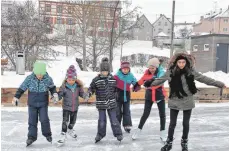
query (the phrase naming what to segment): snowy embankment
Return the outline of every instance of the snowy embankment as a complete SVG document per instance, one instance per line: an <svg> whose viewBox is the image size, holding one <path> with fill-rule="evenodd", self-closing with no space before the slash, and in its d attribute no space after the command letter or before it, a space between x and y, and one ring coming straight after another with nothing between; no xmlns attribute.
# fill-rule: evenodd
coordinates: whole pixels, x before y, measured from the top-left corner
<svg viewBox="0 0 229 151"><path fill-rule="evenodd" d="M69 66L73 64L76 67L77 71L78 78L83 81L85 87L88 87L93 78L99 73L95 72L89 72L81 71L78 64L75 60L75 57L81 57L76 54L77 55L71 55L71 57L58 57L58 61L51 61L47 62L47 70L49 74L53 79L53 80L57 87L61 86L62 83L65 77L66 71ZM129 41L131 42L127 43L123 46L123 56L140 53L156 55L156 56L160 56L169 57L169 51L168 49L164 49L162 50L158 48L154 47L152 49L152 42L148 41ZM26 72L25 75L16 75L16 72L13 72L5 71L3 76L1 76L1 87L4 88L18 88L23 81L31 72ZM206 75L212 78L223 82L229 87L229 74L224 73L220 71L216 72L208 72L203 74ZM120 49L119 47L114 50L114 52L115 56L113 62L114 73L113 74L119 69L120 65ZM131 68L132 73L133 72L137 79L140 79L144 72L146 68L139 67L138 67ZM59 47L55 46L56 51L64 53L65 51L65 47L61 46ZM197 86L200 87L209 87L204 84L197 82ZM168 83L166 82L164 87L168 87Z"/></svg>

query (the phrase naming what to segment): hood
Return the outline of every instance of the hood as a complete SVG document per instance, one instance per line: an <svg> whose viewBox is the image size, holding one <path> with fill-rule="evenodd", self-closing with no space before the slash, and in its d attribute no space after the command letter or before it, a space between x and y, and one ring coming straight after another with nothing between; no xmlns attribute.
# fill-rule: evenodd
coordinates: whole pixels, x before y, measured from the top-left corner
<svg viewBox="0 0 229 151"><path fill-rule="evenodd" d="M176 60L179 56L183 56L183 57L187 58L187 60L189 63L191 68L194 68L195 64L195 60L194 56L191 55L186 53L178 53L176 54L170 59L168 67L171 68L175 66L176 64Z"/></svg>

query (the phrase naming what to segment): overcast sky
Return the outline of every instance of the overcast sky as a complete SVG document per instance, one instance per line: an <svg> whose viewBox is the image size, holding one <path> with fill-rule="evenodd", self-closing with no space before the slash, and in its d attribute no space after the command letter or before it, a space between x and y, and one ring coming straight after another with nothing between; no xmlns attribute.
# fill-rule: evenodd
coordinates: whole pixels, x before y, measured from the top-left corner
<svg viewBox="0 0 229 151"><path fill-rule="evenodd" d="M198 22L201 15L203 15L212 10L213 10L214 6L214 1L217 1L218 9L223 7L223 11L227 9L229 4L229 0L176 0L176 10L175 14L176 14L175 18L175 22L185 22L183 21L192 22ZM153 23L159 15L160 14L164 14L168 17L171 18L172 10L172 1L174 0L132 0L132 4L136 6L138 6L137 5L141 7L141 12L146 15L146 16L152 24Z"/></svg>

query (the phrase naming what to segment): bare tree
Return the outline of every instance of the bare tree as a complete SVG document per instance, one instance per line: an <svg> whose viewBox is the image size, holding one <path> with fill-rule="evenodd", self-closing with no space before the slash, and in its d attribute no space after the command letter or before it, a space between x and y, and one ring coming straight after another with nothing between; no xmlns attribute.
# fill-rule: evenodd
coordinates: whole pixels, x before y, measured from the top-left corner
<svg viewBox="0 0 229 151"><path fill-rule="evenodd" d="M52 42L46 33L50 29L50 25L47 23L45 23L39 19L39 15L34 3L29 0L23 3L18 3L14 2L12 7L9 11L4 14L4 22L1 29L2 34L1 41L1 47L3 51L4 55L8 57L15 69L16 69L16 53L19 51L24 51L25 57L26 69L30 70L32 69L32 65L37 59L41 60L45 60L51 57L55 57L57 54L49 47L52 43Z"/></svg>

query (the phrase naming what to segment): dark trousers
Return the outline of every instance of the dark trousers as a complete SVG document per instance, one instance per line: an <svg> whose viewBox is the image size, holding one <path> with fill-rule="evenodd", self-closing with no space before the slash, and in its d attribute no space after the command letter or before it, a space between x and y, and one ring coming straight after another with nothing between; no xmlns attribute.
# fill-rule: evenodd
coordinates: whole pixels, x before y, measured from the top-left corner
<svg viewBox="0 0 229 151"><path fill-rule="evenodd" d="M117 104L117 118L120 124L121 124L121 121L123 126L132 126L131 114L130 109L130 100L126 101L128 102L120 101L118 101Z"/></svg>
<svg viewBox="0 0 229 151"><path fill-rule="evenodd" d="M152 105L153 105L153 101L149 100L145 100L145 102L144 111L142 116L140 120L140 122L138 128L141 129L142 129L144 125L150 114ZM159 112L160 120L160 130L165 130L166 117L165 110L165 100L162 100L158 103L157 104Z"/></svg>
<svg viewBox="0 0 229 151"><path fill-rule="evenodd" d="M170 122L168 134L168 138L171 140L172 140L174 135L174 131L176 126L178 113L179 113L179 110L170 109ZM183 132L182 139L188 139L189 128L189 124L192 110L187 110L183 111Z"/></svg>
<svg viewBox="0 0 229 151"><path fill-rule="evenodd" d="M116 138L118 135L122 135L122 132L120 124L117 119L116 114L116 110L114 109L109 109L107 110L109 117L110 121L112 130L113 132L113 134ZM100 110L99 108L98 112L99 111L98 129L98 133L101 137L105 137L106 135L106 125L107 121L106 116L106 110Z"/></svg>
<svg viewBox="0 0 229 151"><path fill-rule="evenodd" d="M38 116L41 124L42 135L46 137L52 135L51 131L49 118L48 115L48 106L39 107L35 107L29 106L28 108L29 116L28 125L29 123L28 131L29 129L28 136L29 137L33 137L36 141L37 137L37 133L38 129L37 127L38 121Z"/></svg>
<svg viewBox="0 0 229 151"><path fill-rule="evenodd" d="M63 117L62 128L62 132L65 132L66 134L68 128L69 129L73 129L74 126L76 122L77 116L77 112L78 112L77 110L73 112L72 111L64 110L63 111ZM70 118L70 123L69 121Z"/></svg>

